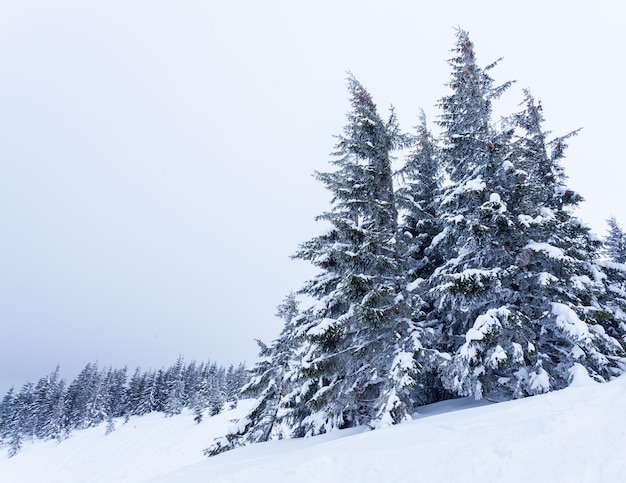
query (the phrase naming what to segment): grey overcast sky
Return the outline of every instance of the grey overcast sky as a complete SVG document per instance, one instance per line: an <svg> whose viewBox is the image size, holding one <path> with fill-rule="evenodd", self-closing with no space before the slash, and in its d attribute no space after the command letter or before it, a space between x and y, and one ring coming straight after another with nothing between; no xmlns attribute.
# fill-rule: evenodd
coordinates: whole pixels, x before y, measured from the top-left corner
<svg viewBox="0 0 626 483"><path fill-rule="evenodd" d="M496 109L504 115L517 109L522 89L528 87L543 104L548 126L556 135L584 126L579 137L572 139L565 164L571 185L587 199L579 215L599 234L605 235L605 219L612 215L625 225L622 148L624 101L623 89L623 14L617 1L399 1L145 0L69 1L0 0L0 392L43 376L60 364L63 376L72 379L86 363L147 368L172 364L179 354L190 360L215 360L223 364L256 360L255 337L270 341L280 330L274 307L315 272L305 264L289 259L299 244L322 230L312 219L328 207L328 196L310 174L325 169L348 108L345 79L348 69L369 89L384 116L392 103L405 130L413 129L421 106L432 124L438 114L435 104L447 92L448 60L457 25L469 31L482 66L505 57L492 74L496 81L518 80Z"/></svg>

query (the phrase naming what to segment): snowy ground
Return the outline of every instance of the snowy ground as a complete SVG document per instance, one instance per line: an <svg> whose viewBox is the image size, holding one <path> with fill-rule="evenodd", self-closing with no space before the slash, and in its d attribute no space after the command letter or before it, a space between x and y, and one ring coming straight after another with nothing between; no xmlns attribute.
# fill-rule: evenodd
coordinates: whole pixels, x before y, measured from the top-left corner
<svg viewBox="0 0 626 483"><path fill-rule="evenodd" d="M118 422L116 431L105 436L105 426L76 432L64 443L42 442L26 443L21 453L10 459L0 454L0 481L10 483L43 482L150 482L157 483L244 482L455 482L624 482L626 473L626 376L606 384L596 384L580 373L571 388L546 395L500 404L480 404L464 399L423 407L412 422L374 432L354 429L308 439L279 441L256 445L206 459L201 450L226 429L229 419L245 411L248 401L241 402L239 408L196 424L191 413L169 418L159 414L133 418L126 424Z"/></svg>

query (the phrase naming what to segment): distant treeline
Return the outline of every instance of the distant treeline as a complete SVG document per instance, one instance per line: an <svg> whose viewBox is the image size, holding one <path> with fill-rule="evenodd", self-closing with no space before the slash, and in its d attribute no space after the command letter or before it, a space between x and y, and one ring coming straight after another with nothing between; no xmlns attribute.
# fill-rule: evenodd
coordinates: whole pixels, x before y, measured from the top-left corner
<svg viewBox="0 0 626 483"><path fill-rule="evenodd" d="M83 429L106 423L107 434L115 429L114 418L142 415L152 412L160 412L170 416L181 413L184 407L194 411L196 422L200 422L205 411L212 415L219 413L226 402L235 401L240 389L248 381L248 374L243 364L226 368L219 366L214 362L198 363L194 361L186 364L181 356L171 368L143 371L137 368L129 379L127 369L99 368L97 363L89 363L71 383L67 384L59 375L59 368L36 383L27 383L19 391L9 390L0 403L0 446L8 446L8 455L12 456L19 452L25 440L39 439L60 441L68 437L74 429Z"/></svg>

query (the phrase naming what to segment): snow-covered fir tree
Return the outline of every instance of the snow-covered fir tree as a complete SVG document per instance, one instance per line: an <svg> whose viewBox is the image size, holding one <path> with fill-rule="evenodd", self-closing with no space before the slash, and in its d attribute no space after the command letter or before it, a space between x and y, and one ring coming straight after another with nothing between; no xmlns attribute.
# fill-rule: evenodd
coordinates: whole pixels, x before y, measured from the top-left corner
<svg viewBox="0 0 626 483"><path fill-rule="evenodd" d="M626 263L626 234L620 226L615 217L610 217L607 221L609 228L609 232L605 240L606 253L611 260L617 263L623 264Z"/></svg>
<svg viewBox="0 0 626 483"><path fill-rule="evenodd" d="M260 359L252 370L252 376L249 381L241 390L242 397L254 397L257 401L245 417L237 423L231 432L215 441L204 453L210 456L247 444L266 441L272 438L292 437L287 428L295 426L308 415L308 411L296 401L298 391L293 391L296 381L302 377L296 364L297 352L303 343L298 328L298 301L295 294L290 293L278 308L277 315L285 322L280 336L268 346L258 339Z"/></svg>
<svg viewBox="0 0 626 483"><path fill-rule="evenodd" d="M226 391L226 398L236 404L238 398L242 387L247 383L249 376L244 364L242 363L237 366L231 364L228 368L225 375Z"/></svg>
<svg viewBox="0 0 626 483"><path fill-rule="evenodd" d="M604 317L606 323L608 323L607 332L621 342L624 347L626 347L626 235L614 217L608 219L609 232L604 241L604 249L605 259L599 262L607 276L604 280L607 293L607 305L611 306L610 316Z"/></svg>
<svg viewBox="0 0 626 483"><path fill-rule="evenodd" d="M301 397L311 413L301 424L305 434L317 434L336 428L365 424L375 427L396 423L406 419L412 408L409 391L414 384L417 371L416 354L421 348L407 299L405 277L402 269L404 254L398 239L398 210L392 176L392 152L404 143L393 110L388 123L382 120L370 95L352 75L348 77L351 107L344 133L339 139L332 164L338 169L331 172L317 173L317 177L332 194L332 209L317 218L331 224L328 232L303 244L294 257L309 261L320 270L320 274L306 284L300 292L315 300L316 304L302 314L306 352L301 362L301 369L307 378L301 387Z"/></svg>
<svg viewBox="0 0 626 483"><path fill-rule="evenodd" d="M184 362L181 355L177 360L174 366L167 371L165 377L165 387L166 395L164 405L164 411L167 416L171 416L180 413L185 406L187 397L184 376Z"/></svg>
<svg viewBox="0 0 626 483"><path fill-rule="evenodd" d="M437 351L432 349L440 338L438 324L430 325L425 317L433 308L428 305L426 296L427 283L436 268L442 264L441 252L433 248L433 244L442 231L443 227L437 197L442 187L443 177L439 149L427 125L425 113L421 111L415 134L412 139L412 149L399 173L401 183L396 196L401 213L399 233L399 241L402 245L402 270L407 283L408 302L411 308L411 319L419 331L423 347L419 352L418 361L422 369L418 377L418 384L412 392L412 400L419 406L448 396L435 375L440 362Z"/></svg>
<svg viewBox="0 0 626 483"><path fill-rule="evenodd" d="M513 375L524 363L520 348L526 344L526 323L510 305L509 293L503 286L503 281L508 278L515 261L515 221L508 202L517 177L511 175L507 157L511 131L499 129L492 121L492 102L500 96L511 83L495 86L488 72L496 63L484 69L478 65L473 45L466 32L459 30L453 58L449 62L452 68L452 78L449 85L453 92L440 102L442 112L439 123L442 128L441 158L451 181L443 190L438 199L439 216L443 223L441 232L435 237L431 248L442 262L428 282L430 289L428 298L434 309L427 315L431 325L438 326L442 337L435 348L441 352L439 372L445 387L457 394L500 398L511 390L499 387L501 383L510 384Z"/></svg>
<svg viewBox="0 0 626 483"><path fill-rule="evenodd" d="M309 261L321 271L317 276L305 284L298 294L316 302L298 314L294 297L288 298L279 311L286 323L280 337L271 346L261 345L261 360L254 369L254 376L246 390L258 393L258 402L247 417L239 422L236 430L220 440L207 450L207 454L215 454L240 444L265 440L275 433L285 433L289 436L302 436L323 433L332 429L364 424L374 427L396 423L407 419L412 407L410 395L418 371L417 353L421 348L417 329L412 320L403 267L404 249L399 236L398 211L392 174L392 151L406 143L406 137L400 134L393 110L388 123L382 120L370 95L353 76L349 75L347 82L351 105L347 123L331 162L337 170L315 174L332 194L332 209L317 218L330 224L328 232L301 245L294 257Z"/></svg>
<svg viewBox="0 0 626 483"><path fill-rule="evenodd" d="M65 408L65 401L63 395L65 385L59 374L59 367L49 375L39 380L34 389L34 405L33 410L36 416L35 437L42 439L60 439L64 436L63 429L63 416Z"/></svg>
<svg viewBox="0 0 626 483"><path fill-rule="evenodd" d="M97 363L89 363L85 367L68 387L65 396L65 405L66 409L64 426L68 432L73 429L81 429L96 425L106 417L106 413L103 410L103 395L101 391L101 380L102 376L98 368Z"/></svg>
<svg viewBox="0 0 626 483"><path fill-rule="evenodd" d="M0 443L8 439L10 432L10 427L13 417L15 404L15 391L12 387L4 396L0 404Z"/></svg>
<svg viewBox="0 0 626 483"><path fill-rule="evenodd" d="M594 263L599 247L586 226L570 213L582 198L566 187L560 163L569 135L547 143L541 127L541 110L526 91L526 111L499 127L491 120L491 103L510 83L496 88L485 70L478 67L472 44L466 32L459 31L450 86L454 93L442 100L443 157L452 182L441 194L441 208L445 227L435 242L445 262L435 272L430 281L435 310L428 315L443 326L441 371L444 385L458 394L500 400L529 395L567 386L570 376L569 371L576 362L582 363L594 377L605 380L616 371L623 352L616 340L607 335L598 314L610 314L602 299L606 293L600 268Z"/></svg>
<svg viewBox="0 0 626 483"><path fill-rule="evenodd" d="M6 436L5 442L8 446L8 456L11 457L17 454L21 449L25 439L34 437L34 426L35 415L33 403L34 399L33 383L26 383L11 401L12 405L6 422L7 426L5 430Z"/></svg>
<svg viewBox="0 0 626 483"><path fill-rule="evenodd" d="M527 175L526 183L531 187L522 199L515 202L519 212L516 217L517 232L525 234L526 242L516 257L517 273L514 288L519 311L530 321L535 335L533 346L528 355L533 367L528 369L528 394L566 387L571 379L570 370L575 363L581 363L595 379L605 380L620 372L624 354L623 348L616 339L607 333L607 329L619 324L620 315L615 309L608 287L610 279L598 263L602 246L601 242L582 221L572 214L583 198L566 186L566 178L562 164L568 139L579 131L547 141L547 133L543 129L543 111L540 104L536 103L529 91L525 91L525 110L513 118L519 131L511 157Z"/></svg>
<svg viewBox="0 0 626 483"><path fill-rule="evenodd" d="M221 412L226 401L227 400L225 386L226 388L225 375L223 368L218 368L216 364L214 363L208 366L204 374L207 379L209 388L209 395L207 401L208 402L209 414L215 415Z"/></svg>

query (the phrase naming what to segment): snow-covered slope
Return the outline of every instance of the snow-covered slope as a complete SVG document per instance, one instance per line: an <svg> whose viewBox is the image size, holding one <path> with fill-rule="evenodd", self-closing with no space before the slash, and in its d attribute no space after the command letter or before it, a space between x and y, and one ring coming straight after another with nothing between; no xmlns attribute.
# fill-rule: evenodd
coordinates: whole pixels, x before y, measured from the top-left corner
<svg viewBox="0 0 626 483"><path fill-rule="evenodd" d="M626 421L622 414L626 399L626 376L606 384L593 383L584 373L578 373L571 388L546 395L500 404L477 404L466 399L445 402L422 408L412 422L373 432L360 429L339 431L316 438L279 441L255 445L208 459L202 455L202 449L227 428L229 419L244 412L249 402L240 402L239 408L205 420L197 426L190 413L170 418L157 414L129 419L129 423L118 422L116 431L106 436L104 426L77 432L61 444L50 442L27 443L21 453L10 459L0 455L0 482L158 482L162 483L237 482L413 482L417 481L510 482L620 482L626 479Z"/></svg>

